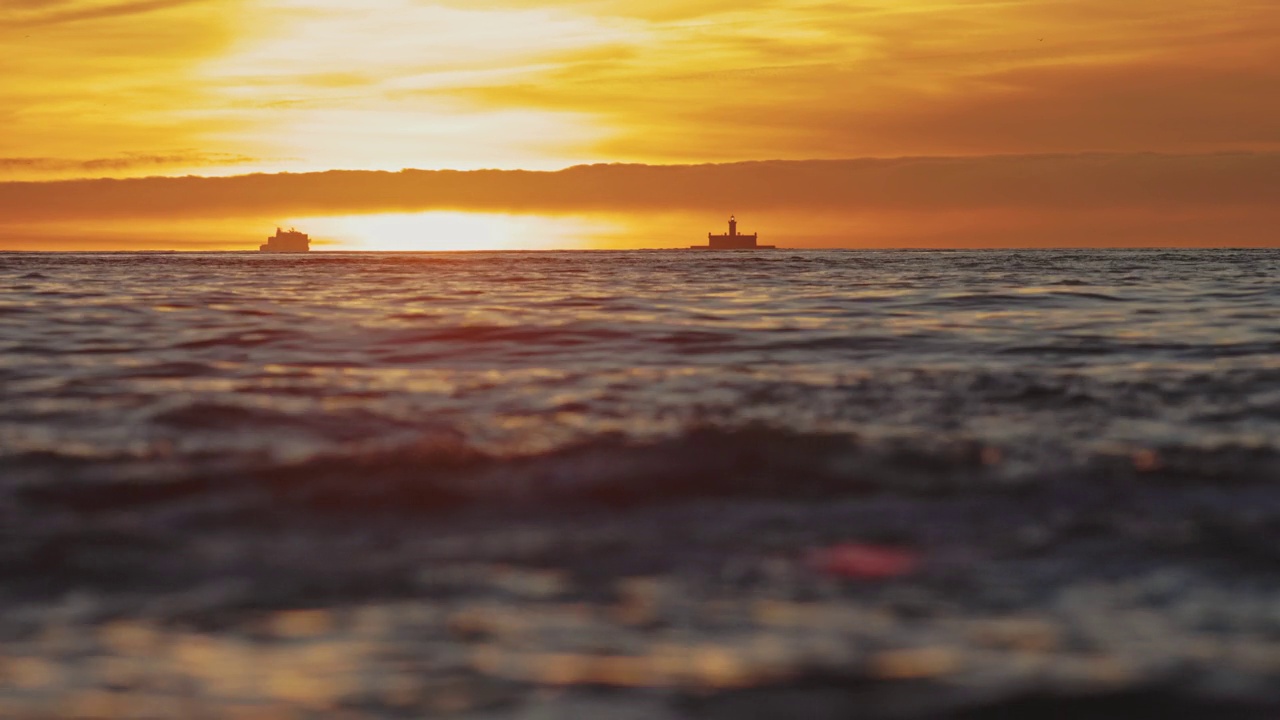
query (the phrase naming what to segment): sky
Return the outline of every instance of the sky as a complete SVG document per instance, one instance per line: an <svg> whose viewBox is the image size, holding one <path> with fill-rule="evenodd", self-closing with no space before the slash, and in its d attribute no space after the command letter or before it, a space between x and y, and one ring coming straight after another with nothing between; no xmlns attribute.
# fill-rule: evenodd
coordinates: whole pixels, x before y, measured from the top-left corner
<svg viewBox="0 0 1280 720"><path fill-rule="evenodd" d="M1274 214L1255 189L1273 186L1280 140L1280 9L1275 0L867 0L850 2L755 0L2 0L0 15L0 208L38 184L49 198L44 216L0 216L0 249L158 249L247 248L278 223L300 222L329 248L404 249L535 246L676 246L719 225L730 211L760 219L762 235L809 245L1267 244L1276 241ZM627 218L627 198L553 209L527 207L498 187L481 203L423 197L394 209L305 207L286 197L249 215L136 211L91 218L77 208L78 179L305 173L334 170L483 169L554 171L580 164L725 165L746 173L764 195L772 186L741 161L824 161L868 158L947 158L880 203L769 207L728 198L665 205L647 212L648 225ZM1152 155L1176 159L1180 173L1195 175L1197 167L1243 194L1152 210L1142 188L1117 184L1115 197L1136 196L1125 208L1080 205L1080 193L1065 185L1031 210L987 199L960 210L942 202L948 172L965 167L952 183L986 182L974 168L1001 168L1008 158L1024 158L1041 172L1096 184L1096 174L1076 172L1081 157L1102 158L1123 177L1143 177ZM944 191L926 202L915 189L940 184ZM815 167L805 181L836 183Z"/></svg>

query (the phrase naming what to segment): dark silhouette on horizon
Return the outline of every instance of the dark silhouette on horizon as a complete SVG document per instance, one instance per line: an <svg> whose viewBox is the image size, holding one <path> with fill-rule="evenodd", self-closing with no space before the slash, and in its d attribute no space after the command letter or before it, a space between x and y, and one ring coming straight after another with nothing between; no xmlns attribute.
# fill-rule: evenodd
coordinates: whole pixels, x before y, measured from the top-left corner
<svg viewBox="0 0 1280 720"><path fill-rule="evenodd" d="M267 239L267 243L260 246L260 252L306 252L310 250L309 245L310 240L308 235L292 228L288 231L283 231L277 226L275 235Z"/></svg>
<svg viewBox="0 0 1280 720"><path fill-rule="evenodd" d="M775 246L757 245L758 233L746 234L738 234L736 216L731 216L728 222L729 233L717 235L708 232L709 245L704 246L691 246L691 249L721 249L725 250L738 249L775 249Z"/></svg>

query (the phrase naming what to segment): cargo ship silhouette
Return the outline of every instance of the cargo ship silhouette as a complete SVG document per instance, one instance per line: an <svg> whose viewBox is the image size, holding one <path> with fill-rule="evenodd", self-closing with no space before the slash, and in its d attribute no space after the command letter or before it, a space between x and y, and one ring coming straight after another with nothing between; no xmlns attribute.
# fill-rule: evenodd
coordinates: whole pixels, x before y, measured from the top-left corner
<svg viewBox="0 0 1280 720"><path fill-rule="evenodd" d="M278 226L275 235L267 239L267 243L260 246L260 252L308 252L310 239L307 234L291 229L283 232Z"/></svg>
<svg viewBox="0 0 1280 720"><path fill-rule="evenodd" d="M731 216L728 222L729 230L727 234L717 234L708 233L709 245L699 245L691 246L691 249L731 250L736 249L776 249L776 245L758 245L758 233L748 234L738 234L737 229L737 222L735 217Z"/></svg>

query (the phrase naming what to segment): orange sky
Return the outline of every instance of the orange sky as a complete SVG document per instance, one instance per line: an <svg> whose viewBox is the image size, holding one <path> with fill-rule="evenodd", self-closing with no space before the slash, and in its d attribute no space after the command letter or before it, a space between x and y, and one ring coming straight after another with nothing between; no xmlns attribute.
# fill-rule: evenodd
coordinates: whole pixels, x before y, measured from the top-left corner
<svg viewBox="0 0 1280 720"><path fill-rule="evenodd" d="M869 0L851 2L726 0L2 0L0 15L0 199L7 182L99 177L402 168L559 168L593 162L684 163L918 156L968 157L1106 152L1121 156L1280 152L1280 5L1271 0ZM143 247L125 227L74 229L56 208L41 218L0 219L0 248L68 247L70 234L93 247ZM255 238L235 244L236 224L184 226L206 246L251 246L265 230L260 223L307 219L335 237L333 247L377 247L370 234L422 220L328 221L271 211L240 227ZM884 226L890 210L871 220L866 211L839 223L841 239L877 226L886 243L937 232ZM1267 211L1251 221L1230 201L1204 211L1231 215L1248 245L1266 241ZM573 237L626 238L616 219L579 218ZM534 231L508 217L483 232L434 215L438 227L481 234ZM689 214L711 230L729 210L747 215L753 208L707 206ZM1132 217L1119 244L1161 235ZM146 217L155 234L172 237L175 226Z"/></svg>

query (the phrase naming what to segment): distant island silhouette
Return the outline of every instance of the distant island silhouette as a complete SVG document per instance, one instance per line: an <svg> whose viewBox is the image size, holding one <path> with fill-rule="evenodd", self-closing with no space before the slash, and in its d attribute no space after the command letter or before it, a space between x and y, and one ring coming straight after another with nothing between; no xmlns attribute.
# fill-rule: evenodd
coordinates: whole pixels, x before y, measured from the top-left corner
<svg viewBox="0 0 1280 720"><path fill-rule="evenodd" d="M728 222L729 233L716 235L708 232L709 244L704 246L700 245L691 246L692 249L731 250L740 249L775 249L777 246L767 245L758 245L758 233L746 234L738 234L736 216L731 216Z"/></svg>

